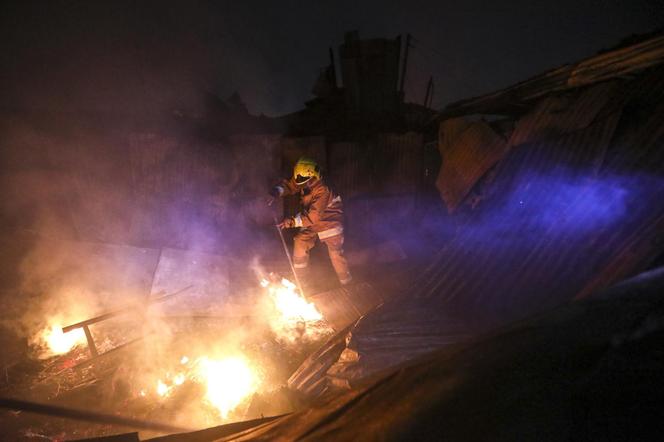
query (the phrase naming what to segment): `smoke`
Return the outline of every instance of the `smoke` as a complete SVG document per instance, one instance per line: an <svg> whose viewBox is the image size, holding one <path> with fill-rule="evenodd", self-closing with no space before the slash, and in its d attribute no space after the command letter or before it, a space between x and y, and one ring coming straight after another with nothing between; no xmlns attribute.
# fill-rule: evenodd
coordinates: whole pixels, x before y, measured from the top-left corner
<svg viewBox="0 0 664 442"><path fill-rule="evenodd" d="M629 220L630 213L635 213L647 206L654 194L661 190L664 183L660 178L646 175L593 175L584 171L563 168L546 172L536 171L524 171L517 175L505 193L492 195L493 200L485 200L486 207L478 207L475 216L469 216L467 229L479 240L493 240L530 242L545 235L580 239L588 235L601 233L622 225Z"/></svg>
<svg viewBox="0 0 664 442"><path fill-rule="evenodd" d="M89 114L61 115L50 113L16 113L3 120L1 177L4 203L1 210L2 240L21 251L10 258L18 264L11 290L2 290L2 337L17 334L24 346L2 356L9 361L30 357L45 358L69 351L72 344L80 346L61 358L48 360L45 364L76 364L89 358L83 331L56 334L62 327L128 306L128 313L89 327L100 354L126 344L130 345L94 364L94 370L77 370L70 381L109 366L117 367L110 380L106 372L100 376L98 408L116 412L119 403L152 403L160 417L166 415L184 427L220 424L221 414L228 413L228 419L243 419L254 393L242 398L235 415L228 404L206 396L206 386L228 385L211 377L205 367L237 367L222 361L249 360L262 394L269 394L284 383L287 369L274 356L280 351L264 315L270 313L256 278L248 272L246 282L236 276L242 287L230 287L228 275L238 267L249 270L246 263L266 250L280 250L272 223L272 213L264 196L281 165L276 136L262 135L211 139L171 118L131 124L122 116L103 121ZM168 293L194 282L194 287L164 304L144 305L162 289ZM126 407L126 414L146 412ZM62 392L74 386L63 382ZM182 365L183 355L192 362ZM251 411L256 418L263 411Z"/></svg>
<svg viewBox="0 0 664 442"><path fill-rule="evenodd" d="M274 137L221 137L209 128L223 123L209 109L209 92L225 98L237 89L244 98L271 85L261 54L228 35L230 18L211 13L209 4L180 5L125 2L104 5L85 2L70 4L55 2L47 4L17 3L3 6L0 96L4 96L0 116L0 186L3 203L0 209L0 237L10 252L2 255L9 278L2 283L3 334L15 336L41 350L45 346L39 331L65 325L147 298L163 248L194 250L245 259L254 255L265 238L260 228L272 218L262 198L273 177L267 171L275 171ZM160 330L167 342L169 326L149 320L145 325ZM249 108L257 106L268 112L271 104L248 102Z"/></svg>

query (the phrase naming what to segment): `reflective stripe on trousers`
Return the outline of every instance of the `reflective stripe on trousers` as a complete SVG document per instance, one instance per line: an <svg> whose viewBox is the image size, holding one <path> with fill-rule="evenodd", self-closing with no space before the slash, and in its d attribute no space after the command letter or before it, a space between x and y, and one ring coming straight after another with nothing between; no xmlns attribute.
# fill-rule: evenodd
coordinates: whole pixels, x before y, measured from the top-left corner
<svg viewBox="0 0 664 442"><path fill-rule="evenodd" d="M344 238L344 234L339 234L320 240L326 245L330 259L338 278L342 284L348 283L352 278L347 261L345 257L343 248ZM315 244L319 236L315 233L307 230L302 230L294 237L294 243L293 260L295 268L302 269L308 267L309 257L309 253Z"/></svg>

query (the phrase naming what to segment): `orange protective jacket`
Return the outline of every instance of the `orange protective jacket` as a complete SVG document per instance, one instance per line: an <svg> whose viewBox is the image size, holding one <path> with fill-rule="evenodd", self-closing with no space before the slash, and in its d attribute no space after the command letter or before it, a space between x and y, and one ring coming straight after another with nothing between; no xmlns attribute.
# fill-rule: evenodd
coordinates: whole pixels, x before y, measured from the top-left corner
<svg viewBox="0 0 664 442"><path fill-rule="evenodd" d="M343 204L340 196L331 191L329 187L320 179L313 178L303 185L297 185L293 179L282 181L281 186L283 190L282 196L289 195L299 195L303 210L294 217L296 227L308 229L318 234L319 238L323 240L343 233Z"/></svg>

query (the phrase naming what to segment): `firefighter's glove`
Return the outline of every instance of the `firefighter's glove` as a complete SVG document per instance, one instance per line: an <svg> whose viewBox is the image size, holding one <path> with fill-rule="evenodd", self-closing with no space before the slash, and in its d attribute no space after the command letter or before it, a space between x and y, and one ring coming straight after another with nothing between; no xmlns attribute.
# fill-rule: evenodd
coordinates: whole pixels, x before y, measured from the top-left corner
<svg viewBox="0 0 664 442"><path fill-rule="evenodd" d="M281 229L293 228L296 227L296 222L294 218L284 218L277 226Z"/></svg>
<svg viewBox="0 0 664 442"><path fill-rule="evenodd" d="M269 195L273 197L273 198L277 198L282 196L285 190L284 189L282 186L276 185L278 186L275 186L270 190Z"/></svg>

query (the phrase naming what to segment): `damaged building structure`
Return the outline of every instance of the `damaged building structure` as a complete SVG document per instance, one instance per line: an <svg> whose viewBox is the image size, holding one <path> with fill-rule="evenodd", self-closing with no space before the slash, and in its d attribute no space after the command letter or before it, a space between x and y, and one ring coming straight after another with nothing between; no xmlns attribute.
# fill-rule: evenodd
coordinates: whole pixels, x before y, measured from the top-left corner
<svg viewBox="0 0 664 442"><path fill-rule="evenodd" d="M632 40L582 61L557 68L504 89L451 104L438 112L403 100L404 44L398 39L361 40L351 32L338 50L343 87L338 87L334 54L316 83L313 98L302 111L274 119L245 116L244 133L227 132L201 118L180 114L173 117L199 148L183 142L183 132L134 131L122 136L123 152L108 152L114 172L108 175L70 166L91 156L79 144L56 156L46 143L42 166L59 175L78 196L49 204L76 205L63 213L54 206L47 232L59 232L53 242L68 241L105 261L118 263L115 272L135 267L119 289L139 294L173 291L190 282L199 285L189 307L247 312L240 297L252 275L245 262L267 245L279 250L263 195L270 181L287 172L302 154L316 158L344 198L348 211L349 257L364 281L355 292L341 291L322 281L319 293L310 297L336 332L298 365L286 383L301 407L285 415L149 439L157 441L250 440L645 440L662 433L664 387L658 379L662 368L664 254L664 35L657 33ZM211 122L230 109L243 115L246 109L211 98ZM112 198L99 202L84 196L99 187ZM131 210L109 224L108 206ZM283 257L265 264L289 272ZM137 433L125 433L116 440L139 440ZM82 137L102 129L92 123ZM284 213L296 210L293 202L285 202ZM201 230L177 230L193 224ZM231 235L229 225L245 233ZM202 239L197 233L215 231Z"/></svg>

